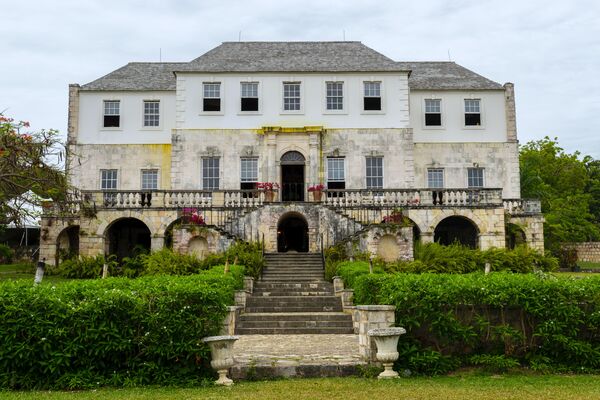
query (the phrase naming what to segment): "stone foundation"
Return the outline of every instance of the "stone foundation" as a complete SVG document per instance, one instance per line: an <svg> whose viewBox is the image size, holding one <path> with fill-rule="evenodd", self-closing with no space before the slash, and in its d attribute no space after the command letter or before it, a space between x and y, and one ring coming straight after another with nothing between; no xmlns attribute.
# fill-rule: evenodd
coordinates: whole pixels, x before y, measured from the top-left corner
<svg viewBox="0 0 600 400"><path fill-rule="evenodd" d="M577 251L577 260L585 262L600 262L600 242L584 242L580 243L568 243L564 245L564 247L573 248Z"/></svg>

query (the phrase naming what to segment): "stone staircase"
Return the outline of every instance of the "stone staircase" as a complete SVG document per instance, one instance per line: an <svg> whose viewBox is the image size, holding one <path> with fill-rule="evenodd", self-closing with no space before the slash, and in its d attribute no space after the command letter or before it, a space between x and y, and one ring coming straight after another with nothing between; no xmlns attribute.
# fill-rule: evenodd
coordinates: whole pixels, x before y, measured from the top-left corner
<svg viewBox="0 0 600 400"><path fill-rule="evenodd" d="M353 334L352 316L342 312L341 298L335 296L332 284L324 280L324 269L321 254L309 253L278 253L265 255L266 263L261 280L255 284L253 294L247 298L245 312L241 315L236 327L236 334Z"/></svg>

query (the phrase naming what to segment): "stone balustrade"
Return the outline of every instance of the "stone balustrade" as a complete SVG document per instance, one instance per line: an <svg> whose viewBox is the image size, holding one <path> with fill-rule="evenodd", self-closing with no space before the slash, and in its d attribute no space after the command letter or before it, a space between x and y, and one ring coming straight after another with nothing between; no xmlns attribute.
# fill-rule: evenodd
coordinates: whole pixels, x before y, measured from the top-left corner
<svg viewBox="0 0 600 400"><path fill-rule="evenodd" d="M536 199L504 199L503 204L504 208L507 213L514 216L519 215L541 214L541 201Z"/></svg>

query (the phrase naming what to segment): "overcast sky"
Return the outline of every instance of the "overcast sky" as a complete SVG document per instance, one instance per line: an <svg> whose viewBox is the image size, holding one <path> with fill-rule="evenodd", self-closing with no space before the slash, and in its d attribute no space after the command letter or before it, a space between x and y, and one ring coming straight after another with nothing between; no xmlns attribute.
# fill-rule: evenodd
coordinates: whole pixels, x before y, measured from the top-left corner
<svg viewBox="0 0 600 400"><path fill-rule="evenodd" d="M66 133L68 84L89 82L131 61L158 61L161 48L163 61L189 61L224 41L237 41L241 31L241 40L343 40L358 40L397 61L452 60L497 82L515 82L517 101L518 132L521 143L547 136L558 136L562 146L570 152L577 150L600 159L600 0L575 0L558 2L545 0L484 0L342 1L310 0L295 1L277 0L270 1L136 0L56 0L52 1L0 0L2 19L0 26L0 44L3 56L0 65L0 110L13 117L30 121L33 129L54 128Z"/></svg>

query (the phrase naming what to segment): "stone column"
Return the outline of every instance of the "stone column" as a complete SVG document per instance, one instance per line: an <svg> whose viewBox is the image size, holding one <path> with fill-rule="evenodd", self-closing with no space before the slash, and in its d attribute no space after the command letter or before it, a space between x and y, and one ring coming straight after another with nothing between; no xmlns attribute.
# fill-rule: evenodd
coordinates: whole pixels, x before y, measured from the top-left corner
<svg viewBox="0 0 600 400"><path fill-rule="evenodd" d="M432 232L421 232L420 239L421 243L425 244L434 242L434 233Z"/></svg>
<svg viewBox="0 0 600 400"><path fill-rule="evenodd" d="M278 163L276 151L277 143L277 135L273 132L268 132L266 138L268 150L267 151L267 158L266 162L267 170L267 175L263 178L269 182L278 182L277 170L276 166Z"/></svg>
<svg viewBox="0 0 600 400"><path fill-rule="evenodd" d="M319 136L318 132L309 132L309 170L307 174L307 181L308 185L312 185L320 183L319 170L320 161L319 148Z"/></svg>
<svg viewBox="0 0 600 400"><path fill-rule="evenodd" d="M74 150L70 147L75 147L77 143L79 114L79 100L80 84L69 84L68 122L66 156L66 161L65 159L67 176L69 176L71 161L71 157L74 153Z"/></svg>
<svg viewBox="0 0 600 400"><path fill-rule="evenodd" d="M508 82L504 84L505 94L505 110L506 114L507 134L507 142L517 142L516 115L516 113L514 87L513 83Z"/></svg>
<svg viewBox="0 0 600 400"><path fill-rule="evenodd" d="M156 235L152 237L151 238L151 251L158 251L162 249L163 249L165 239L163 235Z"/></svg>

